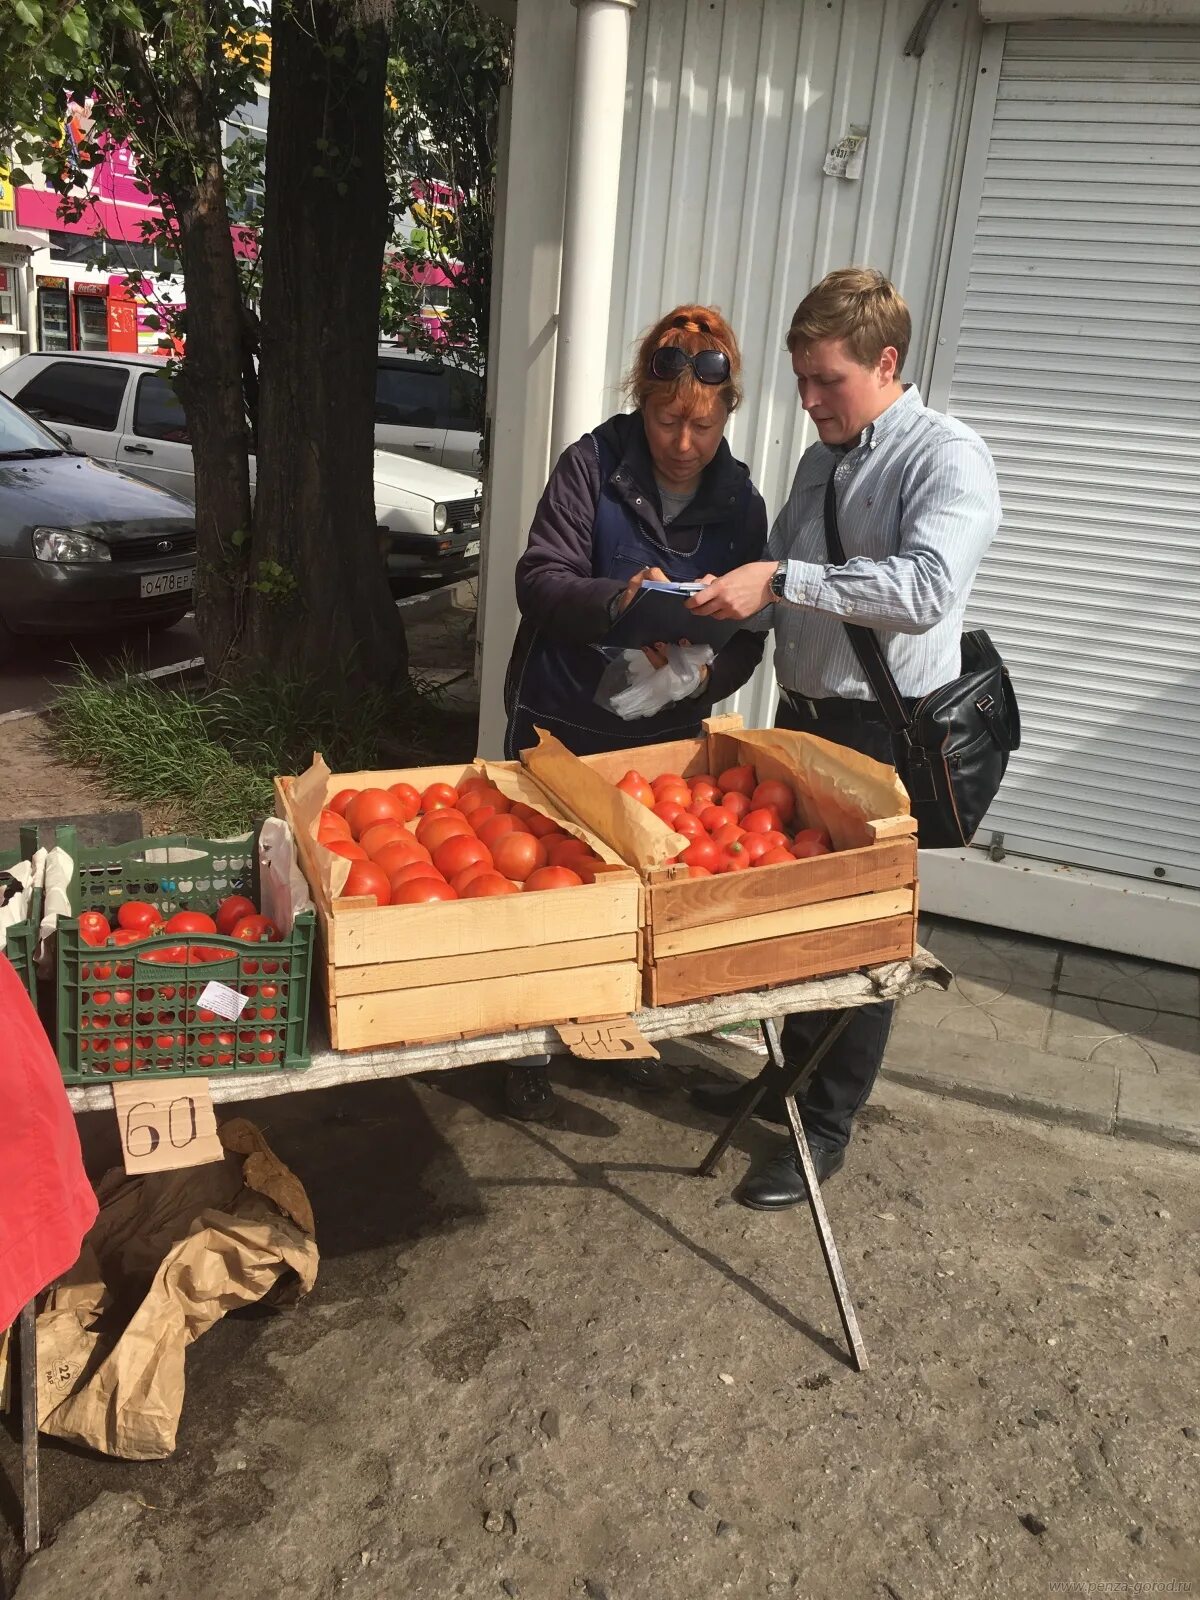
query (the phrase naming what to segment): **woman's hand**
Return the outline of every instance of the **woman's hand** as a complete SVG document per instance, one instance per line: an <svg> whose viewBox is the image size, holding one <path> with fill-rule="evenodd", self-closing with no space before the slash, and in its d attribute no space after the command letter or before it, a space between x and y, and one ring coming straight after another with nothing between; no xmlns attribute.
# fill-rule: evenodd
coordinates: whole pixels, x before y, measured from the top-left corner
<svg viewBox="0 0 1200 1600"><path fill-rule="evenodd" d="M630 579L620 598L617 609L618 614L623 613L634 600L643 582L649 580L661 582L668 582L666 573L656 566L644 568Z"/></svg>
<svg viewBox="0 0 1200 1600"><path fill-rule="evenodd" d="M760 561L739 567L720 577L707 576L703 581L709 586L686 602L687 607L700 615L718 620L746 620L774 601L769 586L777 565L775 561Z"/></svg>

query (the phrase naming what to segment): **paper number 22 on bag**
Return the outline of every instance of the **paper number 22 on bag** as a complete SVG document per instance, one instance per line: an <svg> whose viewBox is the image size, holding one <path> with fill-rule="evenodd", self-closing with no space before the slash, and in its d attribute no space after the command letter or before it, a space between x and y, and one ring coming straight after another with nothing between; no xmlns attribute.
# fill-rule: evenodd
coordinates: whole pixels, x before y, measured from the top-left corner
<svg viewBox="0 0 1200 1600"><path fill-rule="evenodd" d="M191 1078L114 1084L112 1088L126 1174L137 1175L185 1168L222 1160L225 1153L218 1137L208 1079Z"/></svg>

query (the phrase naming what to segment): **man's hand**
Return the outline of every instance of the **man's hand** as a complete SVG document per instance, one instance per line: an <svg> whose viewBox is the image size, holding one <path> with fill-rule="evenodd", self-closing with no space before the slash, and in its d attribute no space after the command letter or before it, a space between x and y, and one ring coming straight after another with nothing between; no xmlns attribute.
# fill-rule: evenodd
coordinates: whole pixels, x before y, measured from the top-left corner
<svg viewBox="0 0 1200 1600"><path fill-rule="evenodd" d="M642 569L630 579L620 598L617 609L618 614L623 613L635 598L643 582L650 580L661 582L669 581L665 573L659 568L655 566Z"/></svg>
<svg viewBox="0 0 1200 1600"><path fill-rule="evenodd" d="M774 601L768 586L778 564L773 561L761 561L742 566L718 578L708 575L703 581L709 586L686 602L688 608L700 615L718 620L746 620Z"/></svg>

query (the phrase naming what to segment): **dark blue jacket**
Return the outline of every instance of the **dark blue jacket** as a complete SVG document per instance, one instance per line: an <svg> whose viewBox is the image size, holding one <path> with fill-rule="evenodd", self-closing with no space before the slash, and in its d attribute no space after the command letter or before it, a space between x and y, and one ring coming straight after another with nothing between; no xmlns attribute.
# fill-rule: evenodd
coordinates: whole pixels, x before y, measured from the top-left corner
<svg viewBox="0 0 1200 1600"><path fill-rule="evenodd" d="M766 508L744 464L736 461L723 440L691 504L666 528L640 413L616 415L562 453L541 498L516 575L516 592L522 618L506 680L505 701L509 716L505 754L512 758L535 742L534 726L547 728L578 754L695 736L714 703L737 691L751 676L762 656L763 635L741 630L716 655L703 695L667 706L654 717L625 721L593 703L597 685L611 655L603 647L613 601L638 569L656 564L675 580L721 573L764 556L767 531Z"/></svg>

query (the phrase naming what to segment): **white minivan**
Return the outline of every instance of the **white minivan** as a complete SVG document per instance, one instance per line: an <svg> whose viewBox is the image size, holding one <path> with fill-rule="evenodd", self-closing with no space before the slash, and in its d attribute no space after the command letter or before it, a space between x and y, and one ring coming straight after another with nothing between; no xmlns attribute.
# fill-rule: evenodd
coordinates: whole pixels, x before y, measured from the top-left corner
<svg viewBox="0 0 1200 1600"><path fill-rule="evenodd" d="M152 355L73 352L38 352L22 356L0 369L0 390L82 453L194 502L193 458L183 407L164 369L164 359ZM479 474L452 470L439 459L446 447L409 457L394 444L381 445L377 431L374 474L377 524L389 578L453 582L479 570L481 491Z"/></svg>

